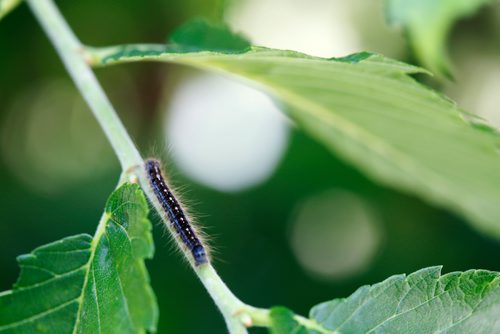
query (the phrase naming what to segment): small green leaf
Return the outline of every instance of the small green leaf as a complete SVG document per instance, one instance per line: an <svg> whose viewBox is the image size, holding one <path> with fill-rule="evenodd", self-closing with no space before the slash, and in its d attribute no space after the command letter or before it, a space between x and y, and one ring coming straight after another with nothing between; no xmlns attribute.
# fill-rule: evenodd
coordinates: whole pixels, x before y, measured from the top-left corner
<svg viewBox="0 0 500 334"><path fill-rule="evenodd" d="M270 334L290 334L288 333L302 334L317 333L310 330L298 323L294 318L294 313L286 308L284 307L273 307L270 312L271 323L270 330Z"/></svg>
<svg viewBox="0 0 500 334"><path fill-rule="evenodd" d="M142 191L137 185L126 184L114 191L108 200L105 211L94 237L84 234L69 237L37 248L31 253L17 258L22 272L13 289L0 294L0 333L134 333L155 332L158 315L158 310L143 259L152 257L154 251L150 224L147 219L148 207Z"/></svg>
<svg viewBox="0 0 500 334"><path fill-rule="evenodd" d="M430 267L408 275L397 275L375 285L362 287L346 299L336 299L316 306L311 310L310 317L326 329L343 333L405 333L409 334L430 333L461 333L488 334L500 332L500 273L478 270L451 273L441 276L441 267Z"/></svg>
<svg viewBox="0 0 500 334"><path fill-rule="evenodd" d="M207 20L197 19L183 25L173 32L170 38L170 43L169 47L172 51L179 52L208 51L213 51L227 53L240 53L250 50L250 43L243 36L233 33L226 25L219 23L209 23Z"/></svg>
<svg viewBox="0 0 500 334"><path fill-rule="evenodd" d="M95 50L93 56L100 59L99 65L141 61L165 61L230 74L265 90L280 103L281 107L300 127L341 157L349 161L375 180L390 186L416 194L429 201L465 215L482 231L500 238L500 176L500 136L498 132L458 108L453 102L411 78L410 74L426 71L419 68L378 55L363 53L339 59L324 59L295 52L254 47L249 52L238 54L225 54L214 52L173 53L165 50L164 46L132 45Z"/></svg>
<svg viewBox="0 0 500 334"><path fill-rule="evenodd" d="M495 0L386 0L386 13L387 19L391 24L401 26L406 30L409 42L420 62L427 68L433 72L448 75L450 68L448 57L445 47L448 34L453 24L460 18L472 15L482 6L493 2Z"/></svg>

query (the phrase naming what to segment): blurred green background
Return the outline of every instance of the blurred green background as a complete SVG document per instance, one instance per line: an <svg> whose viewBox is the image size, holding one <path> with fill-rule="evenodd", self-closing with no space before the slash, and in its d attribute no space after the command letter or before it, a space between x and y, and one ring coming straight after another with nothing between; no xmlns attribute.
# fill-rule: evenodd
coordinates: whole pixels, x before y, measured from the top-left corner
<svg viewBox="0 0 500 334"><path fill-rule="evenodd" d="M269 99L251 89L219 77L171 65L136 64L97 70L99 79L142 152L166 159L168 173L215 247L215 266L229 286L245 302L257 306L285 305L304 315L315 303L350 294L360 285L377 282L391 275L441 263L445 272L475 268L500 270L500 243L476 232L462 218L403 193L377 185L306 136L278 113ZM117 183L119 164L87 107L69 79L53 49L24 4L0 23L0 290L10 289L18 274L16 256L63 237L84 232L93 233L107 197ZM77 2L59 1L58 5L83 43L99 46L127 43L160 42L177 26L194 17L222 19L260 45L298 50L321 56L341 56L361 50L375 51L410 63L414 60L400 32L384 23L382 1L300 0L186 0L141 2L128 0L119 2L90 0ZM456 80L432 84L457 100L465 109L478 113L499 127L500 111L497 92L500 88L500 5L484 9L455 27L449 42ZM147 263L160 308L159 333L224 333L224 322L195 276L173 248L155 216L156 257Z"/></svg>

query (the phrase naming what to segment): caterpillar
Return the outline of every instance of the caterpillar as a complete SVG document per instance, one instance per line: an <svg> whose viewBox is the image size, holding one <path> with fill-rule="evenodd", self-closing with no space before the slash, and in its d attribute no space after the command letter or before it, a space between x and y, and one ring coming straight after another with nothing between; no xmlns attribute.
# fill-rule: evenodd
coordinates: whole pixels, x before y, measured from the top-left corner
<svg viewBox="0 0 500 334"><path fill-rule="evenodd" d="M175 197L167 185L161 171L160 163L154 159L145 160L145 166L147 177L155 195L177 235L188 250L190 251L196 266L203 264L208 262L208 257L205 248L192 225L187 215L186 215L179 202Z"/></svg>

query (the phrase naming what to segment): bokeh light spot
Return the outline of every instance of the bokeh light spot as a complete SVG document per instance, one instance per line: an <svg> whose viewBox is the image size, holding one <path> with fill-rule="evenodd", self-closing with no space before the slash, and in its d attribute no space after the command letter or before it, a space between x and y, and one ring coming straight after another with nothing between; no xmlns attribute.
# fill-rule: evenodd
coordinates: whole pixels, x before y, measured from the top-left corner
<svg viewBox="0 0 500 334"><path fill-rule="evenodd" d="M291 228L290 240L293 251L299 262L306 271L315 277L327 280L336 280L348 278L367 270L374 257L381 242L381 232L376 216L368 203L353 193L337 190L332 190L308 199L296 209Z"/></svg>
<svg viewBox="0 0 500 334"><path fill-rule="evenodd" d="M114 158L110 147L97 123L83 101L69 81L55 79L33 87L20 92L11 108L7 112L7 117L2 127L1 148L2 157L12 173L31 189L45 195L56 194L77 182L96 175L110 168Z"/></svg>
<svg viewBox="0 0 500 334"><path fill-rule="evenodd" d="M340 0L276 0L272 1L264 0L237 1L231 6L227 17L233 28L246 34L254 44L281 49L290 49L322 57L344 56L361 50L359 32L352 19L352 5L348 2Z"/></svg>
<svg viewBox="0 0 500 334"><path fill-rule="evenodd" d="M239 191L263 182L272 174L282 157L287 145L289 134L289 124L267 95L245 85L211 74L205 74L187 80L179 87L171 102L169 116L166 121L167 140L175 162L189 177L203 184L222 191Z"/></svg>

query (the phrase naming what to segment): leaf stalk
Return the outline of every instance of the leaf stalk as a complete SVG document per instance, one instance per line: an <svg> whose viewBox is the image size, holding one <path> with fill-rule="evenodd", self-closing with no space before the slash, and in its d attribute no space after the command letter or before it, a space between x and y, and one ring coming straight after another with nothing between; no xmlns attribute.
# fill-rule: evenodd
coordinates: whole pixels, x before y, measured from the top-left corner
<svg viewBox="0 0 500 334"><path fill-rule="evenodd" d="M157 211L161 209L156 204L155 196L149 186L149 182L143 167L144 161L99 83L89 64L95 63L97 55L87 51L74 34L52 0L27 0L28 4L61 58L65 67L102 128L113 149L117 155L123 171L119 184L131 180L138 180L143 190ZM230 334L248 334L247 328L255 326L269 327L271 323L269 310L256 308L245 304L236 297L222 280L210 263L204 264L197 267L190 262L195 272L221 312L226 322ZM100 222L97 233L98 235L103 226ZM8 0L12 3L16 3L16 0Z"/></svg>

